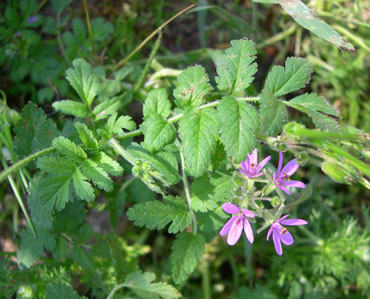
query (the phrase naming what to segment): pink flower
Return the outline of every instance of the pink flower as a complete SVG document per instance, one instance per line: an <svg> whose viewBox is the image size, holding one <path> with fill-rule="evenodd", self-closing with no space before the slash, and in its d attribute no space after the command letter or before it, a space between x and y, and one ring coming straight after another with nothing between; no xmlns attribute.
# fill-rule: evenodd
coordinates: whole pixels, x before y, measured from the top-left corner
<svg viewBox="0 0 370 299"><path fill-rule="evenodd" d="M281 256L283 252L282 251L282 247L281 242L285 245L289 246L293 244L294 240L292 236L289 232L282 224L284 225L291 226L306 225L308 222L304 220L300 219L293 219L283 220L289 216L290 215L285 215L278 220L273 223L270 228L267 235L267 242L272 232L273 236L273 240L275 249L277 254Z"/></svg>
<svg viewBox="0 0 370 299"><path fill-rule="evenodd" d="M257 157L257 149L254 149L251 154L247 154L247 158L245 162L241 162L241 169L239 169L239 171L246 175L249 178L253 178L258 177L263 175L264 174L260 172L262 169L267 163L271 158L271 156L268 156L257 165L258 162Z"/></svg>
<svg viewBox="0 0 370 299"><path fill-rule="evenodd" d="M221 206L225 212L233 215L224 226L221 230L220 233L221 236L228 234L227 243L231 246L235 245L240 238L244 226L244 231L246 236L250 243L253 243L254 239L253 232L249 222L247 218L254 218L255 216L253 212L247 209L243 209L240 211L239 207L231 203L225 203Z"/></svg>
<svg viewBox="0 0 370 299"><path fill-rule="evenodd" d="M290 176L294 174L299 167L299 164L296 163L296 159L294 159L290 161L286 164L282 170L281 171L283 160L283 155L281 151L280 150L279 157L279 162L277 170L278 171L273 173L273 179L276 186L283 191L288 194L291 194L289 190L285 187L290 187L305 188L305 184L299 181L291 180L290 181Z"/></svg>

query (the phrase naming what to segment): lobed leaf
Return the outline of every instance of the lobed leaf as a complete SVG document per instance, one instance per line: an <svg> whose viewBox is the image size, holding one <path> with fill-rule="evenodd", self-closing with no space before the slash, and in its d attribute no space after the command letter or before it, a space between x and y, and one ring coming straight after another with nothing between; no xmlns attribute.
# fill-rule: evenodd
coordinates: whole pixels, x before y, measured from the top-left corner
<svg viewBox="0 0 370 299"><path fill-rule="evenodd" d="M105 100L96 106L94 107L93 112L96 121L107 118L108 116L113 114L116 113L122 104L122 97L114 97L114 98L107 100Z"/></svg>
<svg viewBox="0 0 370 299"><path fill-rule="evenodd" d="M179 134L182 141L182 148L184 156L186 170L191 176L198 177L202 175L209 165L211 157L215 150L216 146L216 136L219 124L216 111L210 108L196 111L190 110L185 113L184 117L180 119L179 126Z"/></svg>
<svg viewBox="0 0 370 299"><path fill-rule="evenodd" d="M320 128L321 130L336 131L338 130L338 125L336 120L331 117L327 116L326 114L339 117L338 111L331 106L323 97L321 97L314 93L309 94L307 93L296 97L289 101L283 101L284 104L288 106L298 110L310 116L314 123L316 127Z"/></svg>
<svg viewBox="0 0 370 299"><path fill-rule="evenodd" d="M180 284L184 282L187 278L194 270L202 258L205 246L205 241L203 236L199 234L195 234L188 232L182 232L176 236L176 239L173 243L171 248L172 250L171 258L172 272L173 279L176 284Z"/></svg>
<svg viewBox="0 0 370 299"><path fill-rule="evenodd" d="M92 181L94 185L108 192L112 191L113 189L113 182L108 176L108 174L93 161L89 159L87 159L84 163L81 170L83 174L87 179Z"/></svg>
<svg viewBox="0 0 370 299"><path fill-rule="evenodd" d="M212 87L209 83L209 78L205 71L203 67L199 66L193 66L186 69L177 77L178 85L174 91L175 103L180 108L184 108L190 106L198 106L204 103L205 97L208 93L212 91Z"/></svg>
<svg viewBox="0 0 370 299"><path fill-rule="evenodd" d="M167 118L170 114L171 110L171 104L169 100L168 101L168 96L166 90L162 88L159 89L150 91L147 98L146 97L145 103L143 109L144 119L148 118L154 115L159 115L163 117L163 118Z"/></svg>
<svg viewBox="0 0 370 299"><path fill-rule="evenodd" d="M224 62L221 66L217 67L217 73L218 75L215 79L219 90L228 90L231 95L239 95L250 85L254 78L254 76L257 71L257 63L252 63L256 58L256 51L254 42L244 39L231 41L231 47L227 49L223 55Z"/></svg>
<svg viewBox="0 0 370 299"><path fill-rule="evenodd" d="M93 161L97 163L97 165L105 171L105 172L110 174L114 176L121 176L123 172L123 169L119 163L103 152L101 151L98 155L92 158Z"/></svg>
<svg viewBox="0 0 370 299"><path fill-rule="evenodd" d="M86 105L89 108L96 95L99 87L98 80L97 76L92 72L91 67L84 59L78 58L80 59L76 59L72 62L73 68L69 68L66 72L66 78L70 84L76 92Z"/></svg>
<svg viewBox="0 0 370 299"><path fill-rule="evenodd" d="M132 120L130 116L125 116L121 115L118 119L116 119L117 115L117 113L113 113L109 118L107 122L107 126L108 132L115 134L122 135L124 134L123 128L130 131L136 129L136 123Z"/></svg>
<svg viewBox="0 0 370 299"><path fill-rule="evenodd" d="M70 100L61 100L63 101L58 101L53 103L52 105L55 110L62 113L69 115L74 115L72 116L84 118L89 116L90 112L89 108L85 104L78 102Z"/></svg>
<svg viewBox="0 0 370 299"><path fill-rule="evenodd" d="M212 198L212 193L214 192L215 186L210 183L207 176L203 174L203 176L193 181L191 190L192 194L191 199L191 206L194 211L204 212L211 211L217 208L218 206Z"/></svg>
<svg viewBox="0 0 370 299"><path fill-rule="evenodd" d="M123 284L120 284L121 287L126 287L131 289L138 297L146 299L147 298L151 298L155 299L162 298L168 299L177 298L181 297L180 293L172 286L162 282L157 283L153 283L156 277L154 273L147 272L143 273L141 271L137 271L129 274L126 278Z"/></svg>
<svg viewBox="0 0 370 299"><path fill-rule="evenodd" d="M78 293L71 286L60 283L48 283L46 287L45 294L45 298L48 299L64 299L66 298L71 299L75 299L86 298L88 297L80 297Z"/></svg>
<svg viewBox="0 0 370 299"><path fill-rule="evenodd" d="M94 134L85 124L76 122L78 123L75 123L75 127L78 133L81 140L86 146L87 148L92 150L94 151L98 151L99 149L99 147L98 142L94 136Z"/></svg>
<svg viewBox="0 0 370 299"><path fill-rule="evenodd" d="M285 69L281 66L273 66L267 77L265 85L265 90L270 91L273 95L277 96L281 96L297 90L304 87L309 81L313 70L312 66L307 60L300 58L290 57L286 59L285 65Z"/></svg>
<svg viewBox="0 0 370 299"><path fill-rule="evenodd" d="M176 134L176 130L173 124L171 124L165 119L161 116L157 114L153 114L142 123L141 128L144 134L145 139L143 144L145 148L152 152L157 151L161 149L166 145L174 141Z"/></svg>
<svg viewBox="0 0 370 299"><path fill-rule="evenodd" d="M262 125L262 132L267 135L274 136L280 133L284 125L288 120L286 108L283 102L279 100L268 90L264 90L260 97L260 102L259 113Z"/></svg>
<svg viewBox="0 0 370 299"><path fill-rule="evenodd" d="M64 137L61 136L56 138L53 141L53 145L59 153L63 155L68 158L72 159L74 161L79 162L83 162L86 158L87 160L87 155L85 151L79 146L74 143L70 140Z"/></svg>
<svg viewBox="0 0 370 299"><path fill-rule="evenodd" d="M238 163L246 158L247 154L251 152L255 147L257 142L255 136L259 129L260 125L258 114L254 107L247 103L238 101L233 96L225 96L220 102L217 109L219 118L222 124L220 130L222 143L224 144L227 154L233 157L234 161Z"/></svg>
<svg viewBox="0 0 370 299"><path fill-rule="evenodd" d="M72 177L73 181L73 184L75 192L80 199L89 202L93 200L94 200L95 196L94 191L90 183L88 182L86 177L82 174L78 168L76 168L76 170L73 175ZM95 180L96 178L96 173L91 175ZM99 183L101 182L100 180Z"/></svg>

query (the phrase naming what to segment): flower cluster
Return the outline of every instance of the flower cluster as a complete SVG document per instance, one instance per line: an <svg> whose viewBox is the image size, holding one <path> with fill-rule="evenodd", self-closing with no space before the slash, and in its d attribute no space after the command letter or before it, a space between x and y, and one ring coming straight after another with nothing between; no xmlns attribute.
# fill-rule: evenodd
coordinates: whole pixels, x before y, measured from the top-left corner
<svg viewBox="0 0 370 299"><path fill-rule="evenodd" d="M248 198L242 202L241 208L232 203L225 203L221 206L225 212L232 215L220 232L221 236L227 235L227 243L232 246L239 240L243 230L249 242L252 244L254 240L253 231L249 222L248 218L252 219L256 216L262 217L261 213L256 214L252 211L246 208L248 205ZM281 243L288 246L294 244L294 239L287 229L282 225L291 226L307 225L307 221L300 219L286 219L288 214L280 218L282 209L285 206L280 206L275 215L275 220L269 222L270 228L267 235L267 242L272 235L275 249L278 255L282 255L282 247ZM272 182L266 182L273 184L274 187L283 191L287 194L291 194L287 187L305 188L305 184L299 181L290 180L290 178L297 170L299 166L294 158L283 167L283 156L281 151L279 154L279 161L277 169L272 176ZM257 152L255 148L252 153L247 155L246 161L242 162L239 171L248 177L248 179L252 180L263 175L262 169L268 162L272 156L265 157L258 165ZM254 198L255 201L260 198Z"/></svg>

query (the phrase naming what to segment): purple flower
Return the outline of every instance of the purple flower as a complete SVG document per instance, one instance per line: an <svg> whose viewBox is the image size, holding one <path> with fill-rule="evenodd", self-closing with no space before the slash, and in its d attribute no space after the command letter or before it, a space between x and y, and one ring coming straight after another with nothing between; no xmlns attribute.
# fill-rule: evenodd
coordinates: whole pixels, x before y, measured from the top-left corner
<svg viewBox="0 0 370 299"><path fill-rule="evenodd" d="M25 21L29 24L34 23L34 22L38 21L40 17L36 15L31 17L30 17Z"/></svg>
<svg viewBox="0 0 370 299"><path fill-rule="evenodd" d="M253 232L249 222L247 218L254 218L255 216L253 212L247 209L243 209L240 211L239 207L231 203L225 203L221 206L225 212L233 215L224 226L221 230L220 233L221 236L228 234L227 243L231 246L236 244L240 237L242 232L244 226L244 231L249 242L253 243L254 239Z"/></svg>
<svg viewBox="0 0 370 299"><path fill-rule="evenodd" d="M294 240L292 236L288 231L282 224L284 225L291 226L306 225L308 222L304 220L300 219L292 219L284 220L290 215L285 215L278 220L273 223L270 228L267 235L267 242L272 232L273 236L273 240L275 249L277 254L281 256L283 252L282 251L282 247L281 242L286 245L288 246L293 244Z"/></svg>
<svg viewBox="0 0 370 299"><path fill-rule="evenodd" d="M245 162L241 162L241 169L239 169L239 171L246 175L249 178L254 178L262 175L264 174L260 172L262 169L267 163L271 158L271 156L269 156L263 160L257 165L258 162L257 157L257 149L254 149L251 154L247 154L247 158Z"/></svg>
<svg viewBox="0 0 370 299"><path fill-rule="evenodd" d="M294 159L290 161L286 164L282 170L281 171L283 160L283 155L281 151L280 150L279 157L279 162L277 170L278 171L273 173L273 179L276 186L283 191L288 194L291 194L289 190L285 187L290 187L305 188L305 184L299 181L291 180L290 181L290 176L294 174L300 165L296 163L296 159Z"/></svg>

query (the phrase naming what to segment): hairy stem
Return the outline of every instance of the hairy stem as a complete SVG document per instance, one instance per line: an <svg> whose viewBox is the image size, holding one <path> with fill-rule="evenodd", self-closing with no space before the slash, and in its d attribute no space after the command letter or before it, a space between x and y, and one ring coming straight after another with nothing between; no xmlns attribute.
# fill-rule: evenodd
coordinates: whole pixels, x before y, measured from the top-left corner
<svg viewBox="0 0 370 299"><path fill-rule="evenodd" d="M134 166L135 164L135 160L133 156L127 151L113 138L111 138L108 142L109 146L110 146L114 149L126 160L131 164Z"/></svg>
<svg viewBox="0 0 370 299"><path fill-rule="evenodd" d="M189 187L187 177L185 173L185 168L184 157L182 152L180 149L180 155L182 171L182 179L184 186L185 193L187 205L192 218L193 228L193 233L196 234L197 232L197 222L195 214L192 209L191 206L191 196Z"/></svg>
<svg viewBox="0 0 370 299"><path fill-rule="evenodd" d="M42 156L55 151L56 150L54 147L50 147L30 155L23 159L24 160L19 161L8 168L4 169L5 170L0 173L0 183L8 176L22 167L41 156Z"/></svg>
<svg viewBox="0 0 370 299"><path fill-rule="evenodd" d="M93 36L90 21L87 4L86 0L83 0L85 13L86 19L86 24L88 29L88 33L91 46L92 59L94 62L95 56L95 50Z"/></svg>

